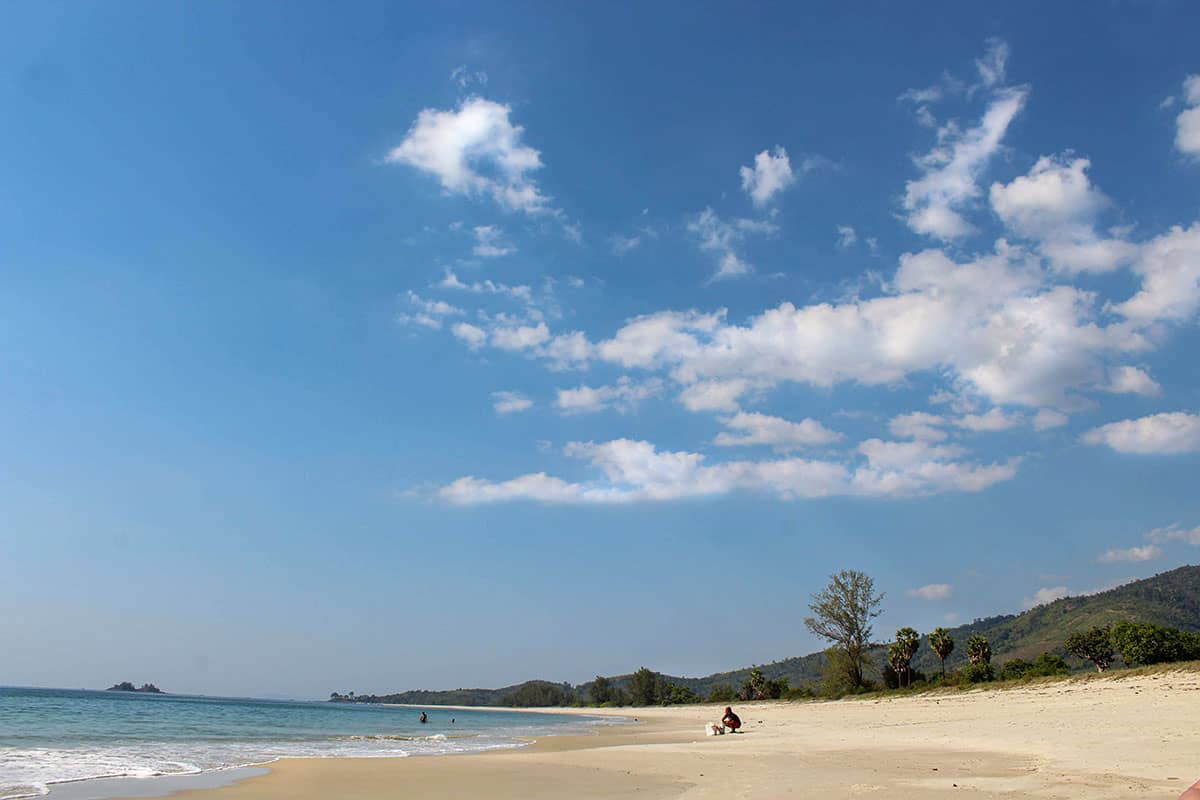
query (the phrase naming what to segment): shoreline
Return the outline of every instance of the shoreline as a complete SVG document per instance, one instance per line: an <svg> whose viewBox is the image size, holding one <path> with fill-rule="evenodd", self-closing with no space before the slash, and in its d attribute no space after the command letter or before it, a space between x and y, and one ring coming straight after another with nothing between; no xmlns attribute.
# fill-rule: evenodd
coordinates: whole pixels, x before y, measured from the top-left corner
<svg viewBox="0 0 1200 800"><path fill-rule="evenodd" d="M722 705L624 709L557 709L551 712L601 717L637 717L638 725L599 726L590 733L540 737L526 748L468 754L461 758L285 759L270 764L269 773L222 788L185 790L172 796L188 800L385 800L401 790L425 797L486 797L500 800L637 796L653 799L743 796L772 797L788 793L825 798L940 798L944 797L1037 798L1173 799L1197 777L1200 730L1193 713L1200 702L1200 673L1163 671L1155 674L954 693L815 702L737 704L746 733L706 738L702 726L718 716Z"/></svg>

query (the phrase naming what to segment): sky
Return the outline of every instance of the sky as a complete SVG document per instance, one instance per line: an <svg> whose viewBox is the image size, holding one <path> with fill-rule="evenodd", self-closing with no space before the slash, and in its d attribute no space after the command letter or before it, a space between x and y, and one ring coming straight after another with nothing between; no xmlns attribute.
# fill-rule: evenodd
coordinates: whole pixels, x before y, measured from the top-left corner
<svg viewBox="0 0 1200 800"><path fill-rule="evenodd" d="M508 684L533 677L574 682L646 667L692 676L808 653L822 646L803 627L809 597L838 569L866 570L886 595L877 638L908 624L924 631L1104 588L1200 560L1200 331L1200 9L1189 3L838 4L824 9L772 4L349 3L61 4L8 4L0 59L0 684L84 687L151 680L167 691L284 697Z"/></svg>

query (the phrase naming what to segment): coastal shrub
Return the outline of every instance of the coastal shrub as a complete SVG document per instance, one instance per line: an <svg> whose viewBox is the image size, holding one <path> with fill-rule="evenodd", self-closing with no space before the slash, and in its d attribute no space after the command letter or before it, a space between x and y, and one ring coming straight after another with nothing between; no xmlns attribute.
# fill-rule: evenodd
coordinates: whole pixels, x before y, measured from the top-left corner
<svg viewBox="0 0 1200 800"><path fill-rule="evenodd" d="M926 675L920 671L910 668L904 673L899 672L889 663L882 668L882 678L884 686L889 689L910 688L914 685L926 683L928 679Z"/></svg>
<svg viewBox="0 0 1200 800"><path fill-rule="evenodd" d="M1115 623L1111 630L1111 641L1126 663L1146 665L1179 661L1200 659L1200 635L1180 630L1147 623L1122 622Z"/></svg>
<svg viewBox="0 0 1200 800"><path fill-rule="evenodd" d="M929 636L929 643L931 648L939 658L941 665L941 672L943 679L946 675L945 666L945 661L953 651L955 646L955 642L946 629L942 627L937 627Z"/></svg>
<svg viewBox="0 0 1200 800"><path fill-rule="evenodd" d="M804 619L805 625L812 633L830 642L842 654L838 663L838 671L844 673L838 680L848 682L850 690L861 690L868 685L867 672L870 665L869 650L872 633L871 621L881 613L882 593L876 595L873 580L862 571L844 570L831 576L829 585L821 592L812 596L810 606L813 616Z"/></svg>
<svg viewBox="0 0 1200 800"><path fill-rule="evenodd" d="M1033 668L1032 662L1019 658L1013 658L1006 662L1002 665L998 676L999 680L1014 680L1027 677L1031 672Z"/></svg>
<svg viewBox="0 0 1200 800"><path fill-rule="evenodd" d="M753 668L749 677L738 693L738 698L743 701L774 699L779 699L788 688L787 678L767 679L760 669Z"/></svg>
<svg viewBox="0 0 1200 800"><path fill-rule="evenodd" d="M717 684L711 687L707 700L710 702L731 702L738 699L737 691L730 684Z"/></svg>
<svg viewBox="0 0 1200 800"><path fill-rule="evenodd" d="M966 683L976 683L989 682L995 680L995 672L993 666L988 662L982 662L978 663L969 663L961 668L959 672L962 681Z"/></svg>
<svg viewBox="0 0 1200 800"><path fill-rule="evenodd" d="M811 699L818 696L816 691L812 688L808 686L790 687L782 694L781 698L787 700L798 700Z"/></svg>
<svg viewBox="0 0 1200 800"><path fill-rule="evenodd" d="M689 687L676 684L672 682L667 682L663 687L660 699L660 704L664 706L669 705L676 705L689 704L699 702L699 696Z"/></svg>
<svg viewBox="0 0 1200 800"><path fill-rule="evenodd" d="M844 649L835 646L824 651L825 659L820 686L822 696L837 697L845 694L865 691L871 688L871 683L859 675L862 664L855 665ZM869 665L871 660L867 659L862 663Z"/></svg>
<svg viewBox="0 0 1200 800"><path fill-rule="evenodd" d="M1044 652L1034 660L1032 668L1028 674L1033 677L1045 677L1067 675L1071 672L1070 667L1062 657L1048 652Z"/></svg>
<svg viewBox="0 0 1200 800"><path fill-rule="evenodd" d="M1111 663L1115 654L1109 627L1096 627L1086 631L1073 634L1065 641L1064 649L1070 654L1092 662L1100 673L1105 671Z"/></svg>

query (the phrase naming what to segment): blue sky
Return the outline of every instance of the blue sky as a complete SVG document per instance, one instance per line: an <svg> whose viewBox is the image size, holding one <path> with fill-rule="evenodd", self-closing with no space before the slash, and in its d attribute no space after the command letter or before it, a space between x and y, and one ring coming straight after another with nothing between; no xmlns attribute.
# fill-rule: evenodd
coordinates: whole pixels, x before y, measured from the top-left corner
<svg viewBox="0 0 1200 800"><path fill-rule="evenodd" d="M834 9L663 3L561 8L552 4L243 4L91 6L33 3L10 6L0 40L0 442L1 683L76 686L149 679L172 691L295 696L586 678L642 666L693 675L804 653L820 646L802 628L807 598L838 568L865 569L888 594L880 631L963 622L1195 562L1200 554L1200 380L1196 368L1200 298L1200 13L1187 3L890 7L845 3Z"/></svg>

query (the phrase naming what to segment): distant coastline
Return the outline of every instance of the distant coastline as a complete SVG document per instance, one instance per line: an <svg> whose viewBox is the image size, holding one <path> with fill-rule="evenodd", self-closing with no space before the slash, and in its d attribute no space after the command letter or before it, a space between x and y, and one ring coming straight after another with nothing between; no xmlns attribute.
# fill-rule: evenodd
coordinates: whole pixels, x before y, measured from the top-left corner
<svg viewBox="0 0 1200 800"><path fill-rule="evenodd" d="M129 692L134 692L154 694L167 694L152 683L146 683L139 687L128 681L123 681L108 688L104 691Z"/></svg>

